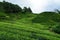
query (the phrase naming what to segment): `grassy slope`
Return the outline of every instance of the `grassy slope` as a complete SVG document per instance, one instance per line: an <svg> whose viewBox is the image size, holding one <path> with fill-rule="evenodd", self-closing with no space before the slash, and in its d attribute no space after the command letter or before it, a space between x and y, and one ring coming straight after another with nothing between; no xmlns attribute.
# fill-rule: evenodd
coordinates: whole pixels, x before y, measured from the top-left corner
<svg viewBox="0 0 60 40"><path fill-rule="evenodd" d="M40 14L39 15L31 21L35 22L33 23L39 23L45 25L49 25L47 26L52 25L50 26L55 25L56 25L60 23L60 14L59 14L52 12L44 12Z"/></svg>
<svg viewBox="0 0 60 40"><path fill-rule="evenodd" d="M26 17L26 16L23 18L18 20L12 21L4 21L6 22L1 21L0 24L0 40L39 40L43 40L43 38L45 39L46 38L48 40L60 40L60 35L52 32L47 29L47 28L49 28L44 25L42 25L38 23L32 23L32 21L31 20L36 17L36 15L30 14ZM42 38L42 39L41 39L41 38Z"/></svg>

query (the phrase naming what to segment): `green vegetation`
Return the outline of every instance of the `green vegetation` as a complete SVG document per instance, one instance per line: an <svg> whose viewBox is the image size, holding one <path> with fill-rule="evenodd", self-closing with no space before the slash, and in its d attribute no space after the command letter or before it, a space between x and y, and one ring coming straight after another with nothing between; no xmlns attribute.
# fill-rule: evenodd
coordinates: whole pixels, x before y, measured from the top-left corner
<svg viewBox="0 0 60 40"><path fill-rule="evenodd" d="M32 20L34 23L40 23L46 25L55 25L59 23L60 23L60 14L53 12L42 12L42 13L37 16L37 17Z"/></svg>
<svg viewBox="0 0 60 40"><path fill-rule="evenodd" d="M60 21L60 13L58 12L59 13L53 12L43 12L39 14L33 14L30 8L28 8L24 7L23 9L17 5L7 2L3 1L4 2L0 2L0 7L1 5L0 10L0 40L60 40L60 25L59 27ZM3 4L4 4L4 5L3 6Z"/></svg>
<svg viewBox="0 0 60 40"><path fill-rule="evenodd" d="M54 32L60 34L60 25L59 25L55 27L53 29Z"/></svg>

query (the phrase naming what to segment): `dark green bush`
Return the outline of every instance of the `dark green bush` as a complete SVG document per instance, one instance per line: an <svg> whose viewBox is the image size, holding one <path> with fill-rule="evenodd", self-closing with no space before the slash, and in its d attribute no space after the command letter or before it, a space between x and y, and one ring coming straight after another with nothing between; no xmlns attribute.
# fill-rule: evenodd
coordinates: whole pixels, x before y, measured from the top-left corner
<svg viewBox="0 0 60 40"><path fill-rule="evenodd" d="M41 37L37 40L49 40L43 37Z"/></svg>
<svg viewBox="0 0 60 40"><path fill-rule="evenodd" d="M60 34L60 25L59 25L55 27L51 30L54 31L56 33Z"/></svg>

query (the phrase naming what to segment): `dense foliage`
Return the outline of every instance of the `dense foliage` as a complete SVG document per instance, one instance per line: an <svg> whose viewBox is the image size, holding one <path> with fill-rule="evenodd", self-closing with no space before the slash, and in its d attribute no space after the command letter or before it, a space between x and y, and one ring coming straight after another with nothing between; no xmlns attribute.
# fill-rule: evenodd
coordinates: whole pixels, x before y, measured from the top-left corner
<svg viewBox="0 0 60 40"><path fill-rule="evenodd" d="M51 29L54 31L54 32L60 34L60 25L57 26Z"/></svg>
<svg viewBox="0 0 60 40"><path fill-rule="evenodd" d="M23 13L29 12L32 13L32 10L30 8L24 7L23 9Z"/></svg>
<svg viewBox="0 0 60 40"><path fill-rule="evenodd" d="M0 11L4 11L6 13L17 13L21 12L19 13L24 12L32 12L30 8L24 7L24 9L23 9L19 6L15 4L10 3L5 1L1 2L0 3Z"/></svg>

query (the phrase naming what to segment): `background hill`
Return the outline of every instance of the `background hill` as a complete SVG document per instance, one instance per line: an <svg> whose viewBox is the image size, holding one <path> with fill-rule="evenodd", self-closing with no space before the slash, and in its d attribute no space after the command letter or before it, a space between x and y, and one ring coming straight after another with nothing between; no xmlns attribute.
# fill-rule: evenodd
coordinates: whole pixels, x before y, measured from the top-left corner
<svg viewBox="0 0 60 40"><path fill-rule="evenodd" d="M37 17L32 20L34 23L39 23L49 25L54 25L55 23L55 25L59 23L60 23L60 14L59 13L51 12L42 12L42 13L37 15Z"/></svg>

